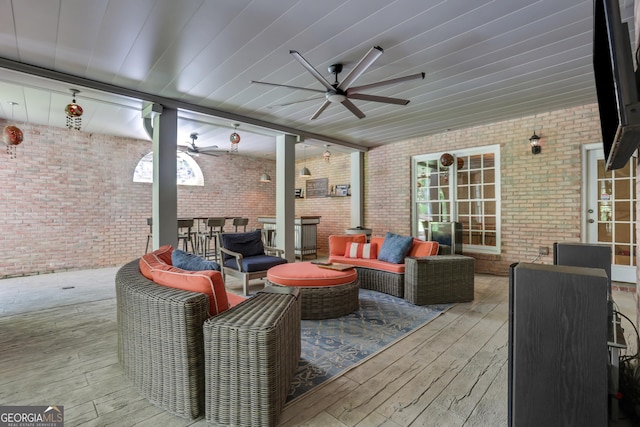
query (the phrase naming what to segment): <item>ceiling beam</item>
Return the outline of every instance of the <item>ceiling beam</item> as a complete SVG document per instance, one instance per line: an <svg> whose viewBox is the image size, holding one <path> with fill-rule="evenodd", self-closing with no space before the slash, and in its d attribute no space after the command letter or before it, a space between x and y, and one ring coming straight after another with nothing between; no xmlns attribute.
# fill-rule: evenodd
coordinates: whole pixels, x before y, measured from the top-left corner
<svg viewBox="0 0 640 427"><path fill-rule="evenodd" d="M172 108L196 112L219 118L227 119L231 121L243 123L292 135L297 135L307 139L313 139L363 152L369 151L368 147L346 141L336 138L269 122L259 119L213 108L206 107L175 99L126 88L86 78L0 57L0 67L22 73L36 76L69 84L80 86L100 91L159 104Z"/></svg>

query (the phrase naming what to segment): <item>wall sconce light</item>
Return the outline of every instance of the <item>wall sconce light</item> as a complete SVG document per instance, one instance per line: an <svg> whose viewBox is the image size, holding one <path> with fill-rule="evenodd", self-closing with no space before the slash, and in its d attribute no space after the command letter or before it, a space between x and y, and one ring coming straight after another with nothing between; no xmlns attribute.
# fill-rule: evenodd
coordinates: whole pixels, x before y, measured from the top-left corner
<svg viewBox="0 0 640 427"><path fill-rule="evenodd" d="M265 173L263 173L260 178L259 181L260 182L267 183L271 182L271 178L269 174Z"/></svg>
<svg viewBox="0 0 640 427"><path fill-rule="evenodd" d="M541 138L536 134L534 129L534 131L533 135L529 138L529 140L531 147L531 153L535 155L541 153L541 149L540 142Z"/></svg>

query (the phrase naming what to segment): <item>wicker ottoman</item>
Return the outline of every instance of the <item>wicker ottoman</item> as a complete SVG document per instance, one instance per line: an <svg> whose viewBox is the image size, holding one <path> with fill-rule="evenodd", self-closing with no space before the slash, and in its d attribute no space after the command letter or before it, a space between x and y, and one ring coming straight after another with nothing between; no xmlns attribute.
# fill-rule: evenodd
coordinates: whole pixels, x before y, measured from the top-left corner
<svg viewBox="0 0 640 427"><path fill-rule="evenodd" d="M439 255L427 257L417 258L410 257L406 258L404 293L404 299L416 305L423 305L472 301L474 297L474 258L461 255Z"/></svg>
<svg viewBox="0 0 640 427"><path fill-rule="evenodd" d="M342 271L318 267L310 262L301 262L283 264L270 268L267 273L267 285L278 286L296 287L300 290L301 308L301 318L307 320L314 320L339 317L354 312L359 306L359 282L356 270L352 268Z"/></svg>

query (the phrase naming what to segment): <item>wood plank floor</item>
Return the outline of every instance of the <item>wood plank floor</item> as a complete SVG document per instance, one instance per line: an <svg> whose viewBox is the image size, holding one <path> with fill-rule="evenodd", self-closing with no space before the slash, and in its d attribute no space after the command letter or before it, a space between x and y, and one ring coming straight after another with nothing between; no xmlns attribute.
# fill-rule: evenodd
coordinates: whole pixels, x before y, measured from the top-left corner
<svg viewBox="0 0 640 427"><path fill-rule="evenodd" d="M280 426L364 426L504 426L507 421L508 278L477 274L475 285L475 301L458 305L360 365L287 405L280 419ZM0 405L64 405L66 426L206 426L205 420L191 422L172 416L153 406L141 397L123 375L117 361L116 322L113 282L114 269L99 270L0 280ZM635 319L634 292L614 291L614 297L622 312ZM240 291L240 284L229 283L233 290ZM623 420L615 425L626 425Z"/></svg>

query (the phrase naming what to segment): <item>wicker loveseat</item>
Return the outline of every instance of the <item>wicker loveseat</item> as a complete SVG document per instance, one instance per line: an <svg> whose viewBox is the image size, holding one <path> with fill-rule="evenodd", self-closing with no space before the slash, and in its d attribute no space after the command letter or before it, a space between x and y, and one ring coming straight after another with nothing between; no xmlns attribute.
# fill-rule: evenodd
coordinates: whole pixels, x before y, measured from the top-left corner
<svg viewBox="0 0 640 427"><path fill-rule="evenodd" d="M212 317L208 315L211 308L208 296L204 293L187 291L157 284L142 275L139 260L134 260L121 268L116 275L118 342L119 359L125 374L139 391L152 403L176 415L190 419L200 418L204 413L208 422L225 425L252 426L274 426L286 400L291 380L300 356L300 300L295 292L285 293L267 289Z"/></svg>
<svg viewBox="0 0 640 427"><path fill-rule="evenodd" d="M427 242L414 238L409 251L402 263L392 263L377 259L374 253L370 258L360 252L349 253L352 243L363 245L367 239L366 234L351 234L347 235L329 235L329 262L348 264L354 265L358 273L361 288L373 290L402 298L419 305L449 302L460 302L474 300L474 258L458 255L450 255L450 247L433 242ZM373 236L370 243L375 244L379 251L386 238Z"/></svg>

